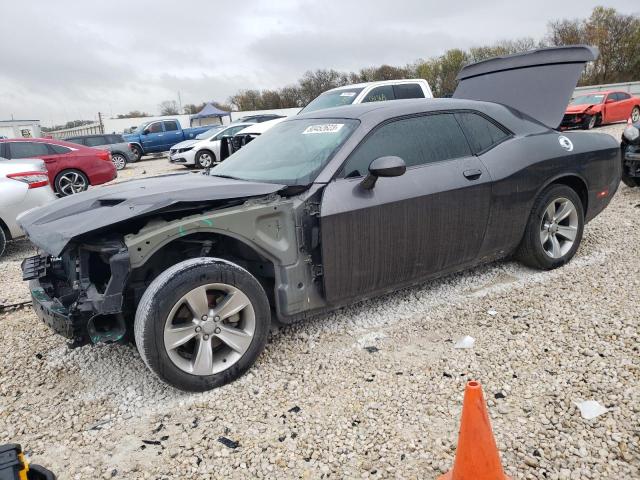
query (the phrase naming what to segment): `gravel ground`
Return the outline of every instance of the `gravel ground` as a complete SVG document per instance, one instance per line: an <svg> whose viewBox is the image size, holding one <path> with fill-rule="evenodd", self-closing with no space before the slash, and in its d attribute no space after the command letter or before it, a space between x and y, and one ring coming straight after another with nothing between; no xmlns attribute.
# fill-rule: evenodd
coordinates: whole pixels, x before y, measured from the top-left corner
<svg viewBox="0 0 640 480"><path fill-rule="evenodd" d="M536 272L513 262L496 263L349 307L319 319L273 331L264 354L249 373L231 385L203 394L184 394L161 384L147 371L133 346L110 345L70 350L26 309L0 315L0 442L22 442L34 462L50 467L61 479L116 478L433 478L452 467L464 384L471 378L482 382L505 471L514 478L559 479L640 478L640 371L637 291L640 287L640 191L621 186L609 208L586 227L582 246L573 262L554 272ZM19 280L19 261L32 250L25 242L14 242L0 268L0 300L24 298L28 294ZM582 419L574 401L597 400L609 410L593 420ZM129 167L125 172L156 174L176 169L160 160L148 160ZM465 334L477 338L473 350L454 350L453 343ZM620 125L599 129L619 136Z"/></svg>

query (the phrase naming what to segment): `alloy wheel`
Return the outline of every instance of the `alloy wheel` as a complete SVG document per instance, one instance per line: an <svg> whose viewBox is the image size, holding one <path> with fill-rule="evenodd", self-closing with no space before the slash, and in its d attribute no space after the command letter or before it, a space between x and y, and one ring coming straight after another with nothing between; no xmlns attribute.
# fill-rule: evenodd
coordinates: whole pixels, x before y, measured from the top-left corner
<svg viewBox="0 0 640 480"><path fill-rule="evenodd" d="M597 118L594 114L590 119L588 125L588 129L590 129L594 128L596 124Z"/></svg>
<svg viewBox="0 0 640 480"><path fill-rule="evenodd" d="M125 157L119 154L114 154L116 155L112 155L112 161L117 170L121 170L125 168L127 163Z"/></svg>
<svg viewBox="0 0 640 480"><path fill-rule="evenodd" d="M204 152L199 154L198 162L201 167L203 168L207 168L211 167L212 163L213 163L212 158L210 154L206 152Z"/></svg>
<svg viewBox="0 0 640 480"><path fill-rule="evenodd" d="M577 235L579 222L577 210L574 204L568 198L559 198L552 201L545 210L540 226L540 239L543 249L548 256L555 259L560 258L567 254L573 246Z"/></svg>
<svg viewBox="0 0 640 480"><path fill-rule="evenodd" d="M193 375L206 376L219 373L229 368L239 361L249 348L252 342L256 328L256 316L249 298L239 289L228 284L216 283L197 287L188 292L174 305L167 318L164 329L164 347L169 358L178 368Z"/></svg>
<svg viewBox="0 0 640 480"><path fill-rule="evenodd" d="M634 107L633 111L632 109L631 118L632 122L635 123L640 122L640 108L638 107Z"/></svg>
<svg viewBox="0 0 640 480"><path fill-rule="evenodd" d="M60 192L64 195L70 195L84 191L88 188L88 186L84 176L77 172L67 172L60 177L58 183Z"/></svg>

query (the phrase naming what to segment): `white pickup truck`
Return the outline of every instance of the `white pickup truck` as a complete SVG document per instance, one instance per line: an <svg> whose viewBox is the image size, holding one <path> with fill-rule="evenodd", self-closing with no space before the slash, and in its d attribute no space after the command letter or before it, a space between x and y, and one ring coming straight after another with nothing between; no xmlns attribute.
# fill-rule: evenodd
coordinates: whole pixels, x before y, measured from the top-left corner
<svg viewBox="0 0 640 480"><path fill-rule="evenodd" d="M433 98L433 94L427 81L423 79L405 79L399 80L379 81L355 84L334 88L323 93L310 102L306 107L302 109L299 113L306 113L317 110L345 105L369 102L419 98Z"/></svg>

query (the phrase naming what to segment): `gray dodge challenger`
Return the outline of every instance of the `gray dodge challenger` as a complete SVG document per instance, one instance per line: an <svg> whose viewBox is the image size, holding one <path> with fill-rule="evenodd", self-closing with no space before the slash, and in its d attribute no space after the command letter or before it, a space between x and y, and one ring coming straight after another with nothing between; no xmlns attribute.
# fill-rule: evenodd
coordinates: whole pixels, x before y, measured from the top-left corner
<svg viewBox="0 0 640 480"><path fill-rule="evenodd" d="M607 134L579 132L561 134L556 130L585 63L596 58L597 51L585 45L539 50L468 65L460 73L454 98L387 101L315 111L287 119L207 172L168 175L89 190L25 214L18 221L41 253L23 261L23 278L29 281L34 310L41 319L75 347L98 342L134 341L146 365L162 380L182 390L201 391L221 386L239 377L255 362L265 345L272 319L287 324L363 299L515 254L523 263L538 269L554 269L568 262L578 250L585 225L608 205L620 182L620 145Z"/></svg>

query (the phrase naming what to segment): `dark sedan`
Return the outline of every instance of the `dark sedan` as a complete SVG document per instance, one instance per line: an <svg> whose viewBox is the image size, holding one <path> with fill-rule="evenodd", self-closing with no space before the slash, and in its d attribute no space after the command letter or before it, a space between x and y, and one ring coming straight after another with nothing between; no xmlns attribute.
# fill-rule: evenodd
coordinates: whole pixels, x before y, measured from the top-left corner
<svg viewBox="0 0 640 480"><path fill-rule="evenodd" d="M235 379L251 366L265 346L272 316L285 323L515 253L526 264L539 269L554 269L568 262L579 248L584 226L608 205L620 181L620 146L610 135L594 133L560 133L549 126L558 125L584 63L595 58L595 51L584 47L569 47L486 61L463 69L455 99L401 100L327 109L285 119L203 175L173 175L128 182L87 193L24 215L19 222L42 253L23 262L24 279L29 280L35 311L52 328L78 345L132 338L147 366L166 382L185 390L208 390ZM529 100L516 90L531 92L535 88L549 93L543 106L536 91Z"/></svg>

